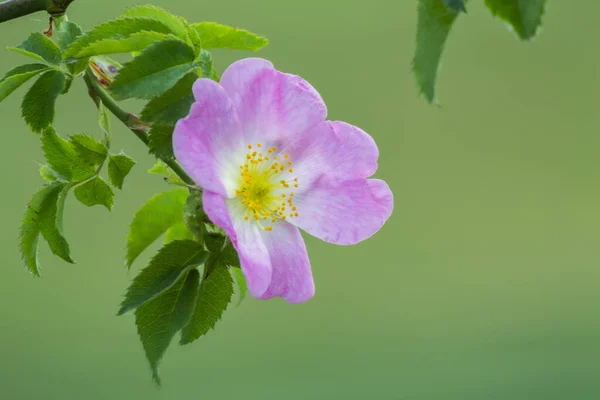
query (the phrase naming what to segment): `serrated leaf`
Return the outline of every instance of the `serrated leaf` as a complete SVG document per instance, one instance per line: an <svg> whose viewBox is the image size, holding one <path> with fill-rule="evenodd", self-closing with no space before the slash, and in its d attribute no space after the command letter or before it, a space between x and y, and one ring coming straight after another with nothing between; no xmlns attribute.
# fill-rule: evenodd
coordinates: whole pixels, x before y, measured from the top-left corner
<svg viewBox="0 0 600 400"><path fill-rule="evenodd" d="M444 0L445 4L453 9L453 10L462 12L466 12L465 4L465 0Z"/></svg>
<svg viewBox="0 0 600 400"><path fill-rule="evenodd" d="M113 95L117 100L124 100L130 98L150 99L163 93L172 87L184 76L194 68L193 61L195 57L194 50L184 42L180 40L169 39L158 42L148 47L138 56L124 66L113 82L110 88Z"/></svg>
<svg viewBox="0 0 600 400"><path fill-rule="evenodd" d="M35 59L39 61L46 62L53 65L59 65L61 61L61 52L58 46L51 40L41 33L35 32L30 35L23 43L15 47L8 47L7 49L17 52Z"/></svg>
<svg viewBox="0 0 600 400"><path fill-rule="evenodd" d="M0 81L0 103L14 91L30 79L43 72L45 72L50 68L46 65L42 64L26 64L14 68L7 73Z"/></svg>
<svg viewBox="0 0 600 400"><path fill-rule="evenodd" d="M41 177L45 180L49 182L53 182L59 179L59 175L47 165L42 165L39 170L40 174Z"/></svg>
<svg viewBox="0 0 600 400"><path fill-rule="evenodd" d="M83 31L81 27L77 24L71 21L62 21L57 32L57 42L60 49L63 50L81 36L83 35Z"/></svg>
<svg viewBox="0 0 600 400"><path fill-rule="evenodd" d="M147 171L148 173L160 175L166 178L170 183L183 186L185 184L174 171L163 162L159 160L154 166Z"/></svg>
<svg viewBox="0 0 600 400"><path fill-rule="evenodd" d="M485 0L485 4L489 8L493 15L502 19L512 26L513 29L522 40L529 40L533 38L541 25L545 7L546 0Z"/></svg>
<svg viewBox="0 0 600 400"><path fill-rule="evenodd" d="M191 25L196 29L201 41L203 49L212 49L216 48L223 49L233 49L257 51L269 44L268 39L245 30L212 22L202 22Z"/></svg>
<svg viewBox="0 0 600 400"><path fill-rule="evenodd" d="M19 246L25 266L36 276L40 276L37 258L38 241L40 234L44 235L45 239L51 243L51 249L68 262L72 262L69 255L69 248L67 243L57 225L57 203L62 192L68 185L64 183L54 183L45 186L37 192L29 203L23 220L20 229L20 241Z"/></svg>
<svg viewBox="0 0 600 400"><path fill-rule="evenodd" d="M194 49L196 54L199 54L201 50L202 46L202 44L199 36L198 33L194 27L186 21L184 21L190 43L191 43Z"/></svg>
<svg viewBox="0 0 600 400"><path fill-rule="evenodd" d="M413 61L413 71L417 80L417 84L421 92L430 103L436 102L435 89L437 75L444 46L451 27L459 13L444 4L444 0L419 0L418 11L417 42L415 55Z"/></svg>
<svg viewBox="0 0 600 400"><path fill-rule="evenodd" d="M116 37L104 39L93 43L78 51L77 58L88 57L109 54L117 54L141 51L154 43L167 39L178 39L174 35L150 31L141 31L139 32L133 33L125 37Z"/></svg>
<svg viewBox="0 0 600 400"><path fill-rule="evenodd" d="M167 244L177 240L195 240L193 233L191 232L183 221L182 221L175 224L168 229L165 236L164 244Z"/></svg>
<svg viewBox="0 0 600 400"><path fill-rule="evenodd" d="M91 165L100 165L105 161L109 151L105 145L89 135L83 134L78 134L70 137L71 142L78 156Z"/></svg>
<svg viewBox="0 0 600 400"><path fill-rule="evenodd" d="M135 164L135 161L126 155L124 154L119 154L115 155L110 155L109 160L108 169L108 173L110 181L113 185L119 189L122 189L123 183L125 178L129 173Z"/></svg>
<svg viewBox="0 0 600 400"><path fill-rule="evenodd" d="M89 207L96 205L103 205L110 211L114 203L114 195L112 190L108 184L100 177L97 176L76 187L74 191L75 197L83 204Z"/></svg>
<svg viewBox="0 0 600 400"><path fill-rule="evenodd" d="M238 305L242 303L246 296L248 291L246 280L241 268L229 268L235 280L239 296Z"/></svg>
<svg viewBox="0 0 600 400"><path fill-rule="evenodd" d="M184 40L188 40L188 34L184 22L178 17L161 8L150 5L141 5L143 6L138 6L127 9L123 12L122 17L144 17L159 21L169 28L174 35Z"/></svg>
<svg viewBox="0 0 600 400"><path fill-rule="evenodd" d="M226 266L218 265L209 276L202 281L199 293L195 306L188 324L183 329L180 344L189 344L210 331L221 318L229 303L233 294L233 280Z"/></svg>
<svg viewBox="0 0 600 400"><path fill-rule="evenodd" d="M182 220L183 216L183 209L188 193L187 189L177 189L161 193L153 197L149 200L137 211L131 224L127 240L127 245L126 266L130 267L135 259L148 247L176 223Z"/></svg>
<svg viewBox="0 0 600 400"><path fill-rule="evenodd" d="M72 259L70 257L70 248L64 236L63 227L63 223L64 207L68 193L71 188L71 184L66 184L60 192L56 204L56 213L54 218L42 226L42 234L44 238L48 243L50 248L53 253L68 262L73 263Z"/></svg>
<svg viewBox="0 0 600 400"><path fill-rule="evenodd" d="M191 269L174 285L169 289L141 306L135 311L136 324L141 341L152 370L152 376L156 383L160 384L158 365L172 339L189 321L198 293L200 275L197 270Z"/></svg>
<svg viewBox="0 0 600 400"><path fill-rule="evenodd" d="M207 254L202 245L192 240L177 240L169 243L162 247L152 259L146 268L143 269L133 281L127 292L118 312L119 316L140 306L151 299L174 285L184 272L191 267L195 267L205 263Z"/></svg>
<svg viewBox="0 0 600 400"><path fill-rule="evenodd" d="M131 35L143 31L147 31L168 34L171 32L170 28L159 21L148 18L141 18L121 18L109 21L103 24L97 26L74 42L64 50L63 59L76 58L84 58L84 50L94 43L109 39L121 39L126 38Z"/></svg>
<svg viewBox="0 0 600 400"><path fill-rule="evenodd" d="M205 243L208 250L213 254L224 264L231 267L240 267L240 264L238 255L230 240L226 236L216 233L209 233L205 235Z"/></svg>
<svg viewBox="0 0 600 400"><path fill-rule="evenodd" d="M47 162L51 168L67 180L74 181L79 181L87 179L94 175L95 171L94 166L87 163L79 157L74 148L72 143L65 140L58 136L54 128L50 127L44 130L41 139L42 149Z"/></svg>
<svg viewBox="0 0 600 400"><path fill-rule="evenodd" d="M149 140L148 148L150 152L159 158L165 159L174 158L173 150L172 137L174 129L174 125L153 124L148 134Z"/></svg>
<svg viewBox="0 0 600 400"><path fill-rule="evenodd" d="M194 83L199 77L195 72L191 72L186 75L171 88L148 102L141 113L141 120L148 122L169 125L175 124L178 120L185 117L189 112L194 100L192 89ZM172 155L172 144L171 146L171 157Z"/></svg>
<svg viewBox="0 0 600 400"><path fill-rule="evenodd" d="M21 108L22 110L22 116L33 132L38 133L52 124L55 116L55 104L56 100L65 87L66 83L66 75L59 71L52 70L42 74L31 87L24 97Z"/></svg>

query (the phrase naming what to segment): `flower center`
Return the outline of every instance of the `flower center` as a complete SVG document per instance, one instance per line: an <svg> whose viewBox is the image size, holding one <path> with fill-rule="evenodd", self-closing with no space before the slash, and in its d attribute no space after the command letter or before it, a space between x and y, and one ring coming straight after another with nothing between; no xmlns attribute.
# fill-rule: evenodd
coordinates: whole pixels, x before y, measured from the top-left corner
<svg viewBox="0 0 600 400"><path fill-rule="evenodd" d="M272 224L278 220L297 217L299 214L294 203L294 190L299 187L297 177L292 177L293 170L291 161L288 154L279 154L276 147L269 148L264 151L261 143L254 146L248 144L245 163L240 166L241 182L236 192L246 209L244 220L254 219L264 230L272 231Z"/></svg>

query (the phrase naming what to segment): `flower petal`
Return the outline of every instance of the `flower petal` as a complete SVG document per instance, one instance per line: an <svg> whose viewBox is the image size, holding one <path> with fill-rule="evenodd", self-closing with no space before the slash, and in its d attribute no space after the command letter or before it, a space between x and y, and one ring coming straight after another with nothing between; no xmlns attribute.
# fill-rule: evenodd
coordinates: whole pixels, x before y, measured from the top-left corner
<svg viewBox="0 0 600 400"><path fill-rule="evenodd" d="M258 226L243 219L243 214L238 212L233 200L228 200L219 194L205 191L203 195L203 207L210 220L224 230L228 235L237 251L250 294L254 297L260 298L267 290L271 281L272 269L269 254L261 236L261 231Z"/></svg>
<svg viewBox="0 0 600 400"><path fill-rule="evenodd" d="M375 179L360 179L339 183L336 187L318 182L308 190L293 198L300 215L289 221L314 236L328 242L343 245L355 244L370 237L379 230L390 216L393 208L393 195L388 185L383 181Z"/></svg>
<svg viewBox="0 0 600 400"><path fill-rule="evenodd" d="M339 121L327 121L318 125L309 131L294 137L282 151L289 154L294 164L294 176L298 177L300 184L298 191L299 193L310 188L311 184L318 179L321 182L328 182L333 185L344 181L367 178L377 171L379 151L372 137L358 127Z"/></svg>
<svg viewBox="0 0 600 400"><path fill-rule="evenodd" d="M220 83L228 93L234 104L241 123L243 127L246 141L250 144L262 142L278 146L281 139L301 133L324 121L327 114L326 106L317 91L307 82L299 76L283 73L276 70L270 62L257 58L248 58L234 63L223 73Z"/></svg>
<svg viewBox="0 0 600 400"><path fill-rule="evenodd" d="M315 289L308 256L304 241L297 227L283 221L273 224L273 232L262 231L263 240L271 258L272 272L271 282L267 290L260 298L265 299L277 296L282 297L290 303L302 303L313 297Z"/></svg>
<svg viewBox="0 0 600 400"><path fill-rule="evenodd" d="M196 101L192 106L190 114L176 124L173 136L173 144L175 157L194 181L204 189L231 197L237 185L236 179L239 175L239 166L244 157L240 125L232 103L224 89L217 83L208 79L199 79L194 83L193 90Z"/></svg>

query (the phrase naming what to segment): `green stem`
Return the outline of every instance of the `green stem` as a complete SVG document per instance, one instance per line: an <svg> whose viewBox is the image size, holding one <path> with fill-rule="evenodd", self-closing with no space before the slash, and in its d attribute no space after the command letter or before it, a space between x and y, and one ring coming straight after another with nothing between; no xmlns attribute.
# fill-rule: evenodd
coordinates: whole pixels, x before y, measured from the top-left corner
<svg viewBox="0 0 600 400"><path fill-rule="evenodd" d="M145 144L149 145L149 138L146 130L135 126L142 124L137 116L129 113L123 109L119 105L98 82L90 68L88 68L84 76L84 80L87 86L91 96L98 106L98 100L116 117L123 123ZM195 186L195 182L191 179L179 164L174 159L160 159L166 164L187 184Z"/></svg>
<svg viewBox="0 0 600 400"><path fill-rule="evenodd" d="M73 0L7 0L0 3L0 23L41 11L46 11L53 16L59 16L65 13L67 8Z"/></svg>

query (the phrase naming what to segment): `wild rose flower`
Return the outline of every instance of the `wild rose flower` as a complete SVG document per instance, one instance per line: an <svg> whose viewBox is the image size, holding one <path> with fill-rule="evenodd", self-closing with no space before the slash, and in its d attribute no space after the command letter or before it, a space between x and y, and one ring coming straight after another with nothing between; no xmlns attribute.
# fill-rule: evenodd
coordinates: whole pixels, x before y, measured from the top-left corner
<svg viewBox="0 0 600 400"><path fill-rule="evenodd" d="M277 71L269 61L252 57L232 64L224 73L219 84L206 78L197 80L193 88L195 101L188 116L177 123L173 137L174 154L185 170L203 190L203 204L209 219L226 231L238 253L251 296L262 299L279 296L291 303L299 303L312 298L315 290L308 255L299 228L327 242L343 245L355 244L368 238L380 229L393 211L393 196L387 184L378 179L367 179L377 170L378 150L374 141L367 133L347 123L326 121L327 111L323 100L314 88L300 77Z"/></svg>

